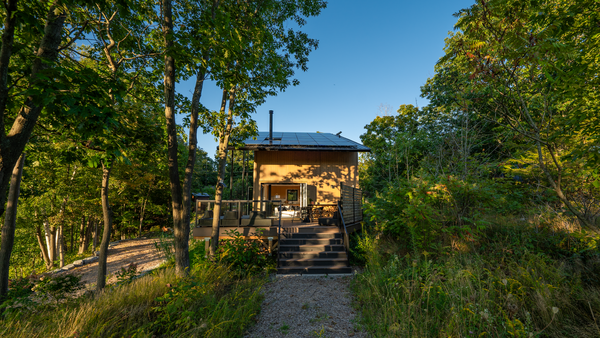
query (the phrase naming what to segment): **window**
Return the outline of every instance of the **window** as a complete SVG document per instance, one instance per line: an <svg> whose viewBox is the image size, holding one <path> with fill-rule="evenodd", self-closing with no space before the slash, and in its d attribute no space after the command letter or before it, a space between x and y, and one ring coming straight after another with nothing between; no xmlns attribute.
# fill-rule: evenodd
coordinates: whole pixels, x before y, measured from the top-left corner
<svg viewBox="0 0 600 338"><path fill-rule="evenodd" d="M287 201L298 201L298 190L294 189L295 190L287 190Z"/></svg>

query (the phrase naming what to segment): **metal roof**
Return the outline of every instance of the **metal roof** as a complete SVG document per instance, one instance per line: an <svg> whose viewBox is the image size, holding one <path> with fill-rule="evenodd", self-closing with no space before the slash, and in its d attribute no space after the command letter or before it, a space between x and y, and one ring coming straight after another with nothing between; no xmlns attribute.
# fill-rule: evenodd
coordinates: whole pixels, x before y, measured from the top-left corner
<svg viewBox="0 0 600 338"><path fill-rule="evenodd" d="M241 150L267 150L271 151L286 150L323 151L343 151L366 152L370 152L370 148L346 138L329 133L284 132L273 132L273 141L269 140L269 132L259 132L256 139L249 138L243 141L244 146L235 148Z"/></svg>

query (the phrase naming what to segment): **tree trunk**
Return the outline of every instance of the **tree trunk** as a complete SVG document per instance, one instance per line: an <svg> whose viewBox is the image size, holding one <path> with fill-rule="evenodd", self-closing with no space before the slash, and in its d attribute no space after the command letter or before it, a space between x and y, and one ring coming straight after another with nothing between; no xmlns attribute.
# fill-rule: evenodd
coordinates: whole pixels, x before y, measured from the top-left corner
<svg viewBox="0 0 600 338"><path fill-rule="evenodd" d="M100 250L97 279L96 291L99 292L105 287L105 281L107 266L107 253L110 240L112 224L112 219L113 217L111 208L109 202L109 188L110 172L112 168L112 161L109 162L108 167L103 160L102 164L103 174L102 180L101 199L103 212L104 228Z"/></svg>
<svg viewBox="0 0 600 338"><path fill-rule="evenodd" d="M2 227L0 247L0 300L8 293L8 286L10 262L10 258L14 243L14 238L16 223L18 202L20 191L20 186L25 157L25 154L22 154L17 164L13 169L11 180L7 206L4 223Z"/></svg>
<svg viewBox="0 0 600 338"><path fill-rule="evenodd" d="M82 248L82 253L84 253L88 250L91 237L94 220L92 217L88 217L88 222L84 236L84 238Z"/></svg>
<svg viewBox="0 0 600 338"><path fill-rule="evenodd" d="M78 254L83 254L84 250L85 233L86 229L86 219L85 215L83 215L81 221L79 235L79 245Z"/></svg>
<svg viewBox="0 0 600 338"><path fill-rule="evenodd" d="M42 255L42 257L45 263L47 271L48 270L50 270L52 266L50 259L48 255L48 249L44 240L41 233L41 228L38 224L38 226L36 226L36 235L38 242Z"/></svg>
<svg viewBox="0 0 600 338"><path fill-rule="evenodd" d="M22 153L30 137L42 109L40 104L47 95L46 86L40 85L42 90L28 96L15 119L9 132L5 135L5 121L6 109L0 110L0 215L5 214L6 192L11 178L10 174ZM29 88L36 86L39 81L48 82L47 78L38 77L39 73L52 66L56 61L66 14L61 12L55 13L56 6L50 6L44 31L39 47L36 52L31 71ZM0 82L6 83L7 72L1 67L8 67L11 46L13 39L15 22L11 16L20 17L13 12L6 20L2 40L9 42L5 51L4 43L0 52ZM0 97L7 92L5 84L0 91ZM10 1L8 7L13 6L12 9L16 9L15 1Z"/></svg>
<svg viewBox="0 0 600 338"><path fill-rule="evenodd" d="M59 234L58 235L58 245L60 264L60 268L64 267L64 244L63 225L61 224L58 229Z"/></svg>
<svg viewBox="0 0 600 338"><path fill-rule="evenodd" d="M242 199L246 199L247 198L246 193L246 153L245 149L242 153L242 194Z"/></svg>
<svg viewBox="0 0 600 338"><path fill-rule="evenodd" d="M197 140L198 117L199 111L199 104L202 93L205 75L205 71L203 70L198 72L192 100L189 133L188 156L185 172L183 188L183 227L180 241L186 244L181 246L182 253L181 256L182 264L189 268L189 250L188 246L189 240L192 207L191 198L191 193L193 178L193 172L196 162Z"/></svg>
<svg viewBox="0 0 600 338"><path fill-rule="evenodd" d="M47 216L44 215L44 219L43 223L44 227L46 243L48 251L48 256L51 262L51 268L53 265L53 263L56 258L55 241L55 237L56 229L50 226Z"/></svg>
<svg viewBox="0 0 600 338"><path fill-rule="evenodd" d="M164 41L166 49L165 60L164 88L165 102L165 115L167 123L168 145L168 161L172 206L173 227L175 234L175 249L176 271L178 275L185 275L187 267L185 260L185 254L180 251L187 246L187 243L180 243L183 238L182 199L182 194L181 185L178 168L178 149L177 134L175 116L175 60L173 55L174 44L172 40L173 28L173 19L171 5L171 0L162 0Z"/></svg>
<svg viewBox="0 0 600 338"><path fill-rule="evenodd" d="M138 237L141 237L142 235L142 229L144 218L146 206L147 201L147 197L146 197L143 202L143 204L141 208L139 226L138 233Z"/></svg>
<svg viewBox="0 0 600 338"><path fill-rule="evenodd" d="M70 229L70 246L69 248L70 252L74 252L74 232L73 228L74 228L73 224L71 224Z"/></svg>
<svg viewBox="0 0 600 338"><path fill-rule="evenodd" d="M230 192L229 199L232 200L234 199L233 195L234 189L233 190L234 179L233 181L234 173L234 150L232 150L231 155L230 177Z"/></svg>
<svg viewBox="0 0 600 338"><path fill-rule="evenodd" d="M225 176L225 172L227 156L227 148L231 131L233 126L233 108L235 100L235 89L231 89L229 93L229 108L226 126L220 134L218 150L218 170L217 183L215 193L215 202L213 211L212 240L210 248L210 256L214 256L217 252L219 237L219 225L221 208L221 204L224 186L223 181ZM223 90L223 98L221 107L221 111L224 112L227 99L227 91Z"/></svg>
<svg viewBox="0 0 600 338"><path fill-rule="evenodd" d="M94 227L93 250L94 254L97 250L98 244L98 225L99 221L98 220L94 220Z"/></svg>

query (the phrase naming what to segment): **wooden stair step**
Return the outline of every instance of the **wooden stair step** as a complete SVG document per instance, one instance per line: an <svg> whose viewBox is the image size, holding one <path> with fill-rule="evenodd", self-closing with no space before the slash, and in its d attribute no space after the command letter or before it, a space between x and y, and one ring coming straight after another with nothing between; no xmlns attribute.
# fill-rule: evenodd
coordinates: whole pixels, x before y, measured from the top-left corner
<svg viewBox="0 0 600 338"><path fill-rule="evenodd" d="M347 266L348 259L344 258L289 258L285 259L280 259L280 267L298 267L321 266Z"/></svg>
<svg viewBox="0 0 600 338"><path fill-rule="evenodd" d="M309 251L311 252L315 251L320 252L345 252L344 245L340 244L328 245L306 245L292 244L290 245L282 243L279 247L280 252L285 252L296 251L305 252Z"/></svg>
<svg viewBox="0 0 600 338"><path fill-rule="evenodd" d="M299 258L342 258L347 259L347 255L345 251L284 251L280 253L280 259Z"/></svg>
<svg viewBox="0 0 600 338"><path fill-rule="evenodd" d="M307 239L299 238L285 238L287 239L282 238L280 245L305 245L303 244L311 245L309 244L318 245L342 245L342 238L311 238Z"/></svg>
<svg viewBox="0 0 600 338"><path fill-rule="evenodd" d="M345 266L308 266L304 267L282 267L278 268L278 274L348 274L352 273L352 268Z"/></svg>
<svg viewBox="0 0 600 338"><path fill-rule="evenodd" d="M294 233L283 239L341 239L343 234L339 233L328 232L324 233L316 233L312 232L314 233Z"/></svg>

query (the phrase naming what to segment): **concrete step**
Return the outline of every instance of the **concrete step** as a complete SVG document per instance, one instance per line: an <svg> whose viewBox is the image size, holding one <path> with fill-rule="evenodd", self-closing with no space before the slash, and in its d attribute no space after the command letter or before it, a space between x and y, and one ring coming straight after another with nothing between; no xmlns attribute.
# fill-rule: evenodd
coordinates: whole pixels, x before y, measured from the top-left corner
<svg viewBox="0 0 600 338"><path fill-rule="evenodd" d="M352 273L352 269L350 267L340 266L308 266L306 267L282 267L278 268L278 274L348 274Z"/></svg>
<svg viewBox="0 0 600 338"><path fill-rule="evenodd" d="M309 251L314 252L321 252L325 251L332 252L345 252L345 248L342 244L326 245L309 245L289 244L285 244L281 243L279 247L280 252L299 252L297 251L305 252Z"/></svg>
<svg viewBox="0 0 600 338"><path fill-rule="evenodd" d="M279 259L280 267L301 267L322 266L326 266L330 267L334 266L337 267L341 266L343 267L347 266L347 262L348 262L346 258L293 258L289 259Z"/></svg>
<svg viewBox="0 0 600 338"><path fill-rule="evenodd" d="M305 239L299 238L301 239L291 238L282 238L280 245L305 245L303 244L311 245L338 245L342 244L342 238L321 238Z"/></svg>
<svg viewBox="0 0 600 338"><path fill-rule="evenodd" d="M280 259L299 258L340 258L347 259L347 255L346 252L330 251L324 251L320 252L312 251L289 251L285 252L280 252Z"/></svg>

